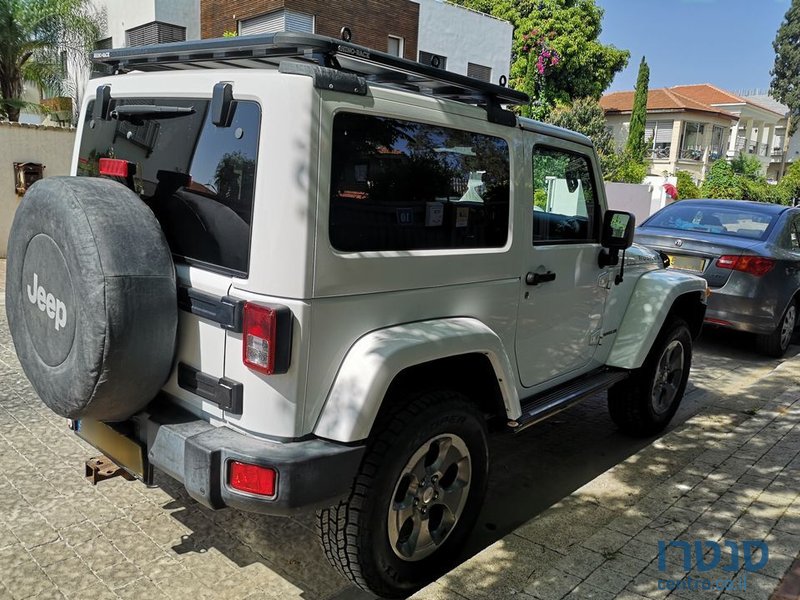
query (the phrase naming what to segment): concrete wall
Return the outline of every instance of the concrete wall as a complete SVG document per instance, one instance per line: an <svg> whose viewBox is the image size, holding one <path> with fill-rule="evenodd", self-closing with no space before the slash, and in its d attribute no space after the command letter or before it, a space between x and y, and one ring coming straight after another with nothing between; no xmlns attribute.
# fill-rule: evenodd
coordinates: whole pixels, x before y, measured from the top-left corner
<svg viewBox="0 0 800 600"><path fill-rule="evenodd" d="M200 39L200 0L156 0L155 9L155 20L163 22L186 27L186 40ZM129 5L131 4L130 0L124 0Z"/></svg>
<svg viewBox="0 0 800 600"><path fill-rule="evenodd" d="M467 74L467 64L471 62L492 68L491 81L497 84L501 75L509 76L513 27L509 22L458 6L453 5L443 0L413 0L420 4L418 50L448 57L446 70L461 74Z"/></svg>
<svg viewBox="0 0 800 600"><path fill-rule="evenodd" d="M112 47L117 48L125 46L125 31L155 21L186 27L186 36L187 40L200 38L200 0L94 0L94 4L98 9L106 11L107 25L107 31L102 34L103 38L112 37Z"/></svg>
<svg viewBox="0 0 800 600"><path fill-rule="evenodd" d="M663 187L665 183L677 184L676 178L672 177L662 178L664 177L646 177L644 184L634 184L607 182L605 184L608 206L611 209L632 212L635 216L637 225L641 224L644 220L664 206L672 202L666 194Z"/></svg>
<svg viewBox="0 0 800 600"><path fill-rule="evenodd" d="M14 162L37 162L45 165L44 176L69 175L76 129L62 128L0 122L0 146L3 150L0 162L0 257L6 257L8 235L16 209L22 199L15 194Z"/></svg>

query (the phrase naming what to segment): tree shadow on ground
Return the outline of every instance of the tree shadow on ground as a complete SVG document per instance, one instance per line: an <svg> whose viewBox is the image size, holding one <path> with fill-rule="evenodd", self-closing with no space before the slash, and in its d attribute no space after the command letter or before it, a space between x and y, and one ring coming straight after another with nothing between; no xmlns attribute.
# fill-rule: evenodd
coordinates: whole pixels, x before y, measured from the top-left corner
<svg viewBox="0 0 800 600"><path fill-rule="evenodd" d="M445 578L447 586L464 592L480 588L482 596L520 591L525 583L587 537L640 500L645 492L662 484L702 452L724 442L728 430L758 410L759 404L782 393L785 380L767 378L743 395L717 394L724 383L716 380L772 370L781 361L760 358L750 352L747 338L713 331L704 335L692 375L695 381L668 430L681 429L686 421L701 410L713 416L700 435L682 436L679 431L670 444L654 443L657 438L633 439L618 432L607 414L604 394L591 399L517 435L493 434L490 439L491 471L487 500L474 532L458 560L465 561L516 530L493 549L490 560L477 557ZM313 514L289 519L254 515L233 510L209 511L189 498L180 485L162 476L158 481L175 499L165 507L173 510L170 515L191 531L174 549L178 554L218 551L244 570L259 564L291 585L303 598L369 598L353 589L328 565L318 545ZM599 477L609 480L597 486L602 492L569 495ZM530 521L555 504L558 508L542 518ZM787 356L796 355L800 348L793 346ZM624 462L637 453L635 460Z"/></svg>

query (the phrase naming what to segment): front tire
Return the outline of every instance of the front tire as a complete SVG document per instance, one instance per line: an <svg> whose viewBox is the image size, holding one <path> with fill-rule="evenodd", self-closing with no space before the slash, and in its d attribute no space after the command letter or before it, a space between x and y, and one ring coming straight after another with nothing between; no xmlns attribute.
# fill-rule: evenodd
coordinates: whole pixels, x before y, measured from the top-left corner
<svg viewBox="0 0 800 600"><path fill-rule="evenodd" d="M757 336L756 340L757 350L762 354L775 358L780 358L784 356L791 342L797 322L797 305L793 300L787 308L774 332L764 335Z"/></svg>
<svg viewBox="0 0 800 600"><path fill-rule="evenodd" d="M663 430L675 414L684 394L689 375L692 355L692 337L688 326L684 320L675 317L666 323L653 345L642 367L633 371L628 379L612 387L608 393L609 412L612 419L623 432L636 437L648 437Z"/></svg>
<svg viewBox="0 0 800 600"><path fill-rule="evenodd" d="M400 598L410 595L451 568L478 516L485 493L488 476L488 449L485 420L473 403L460 393L440 391L414 395L377 424L349 498L338 505L318 512L318 529L326 557L336 569L356 586L384 598Z"/></svg>

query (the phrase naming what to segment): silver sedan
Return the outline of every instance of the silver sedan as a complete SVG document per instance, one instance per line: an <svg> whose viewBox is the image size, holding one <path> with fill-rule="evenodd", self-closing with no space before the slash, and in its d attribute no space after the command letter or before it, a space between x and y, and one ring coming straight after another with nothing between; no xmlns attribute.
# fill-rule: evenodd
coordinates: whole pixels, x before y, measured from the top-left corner
<svg viewBox="0 0 800 600"><path fill-rule="evenodd" d="M636 231L635 241L666 254L670 260L670 267L698 274L707 280L711 291L705 323L756 334L758 351L778 358L786 352L797 324L798 300L800 296L800 209L780 205L732 200L684 200L665 207L644 221Z"/></svg>

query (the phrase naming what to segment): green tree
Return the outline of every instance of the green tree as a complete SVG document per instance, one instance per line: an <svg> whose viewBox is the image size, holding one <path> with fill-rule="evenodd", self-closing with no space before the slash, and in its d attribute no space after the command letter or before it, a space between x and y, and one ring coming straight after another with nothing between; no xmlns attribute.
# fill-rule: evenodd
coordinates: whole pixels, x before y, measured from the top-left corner
<svg viewBox="0 0 800 600"><path fill-rule="evenodd" d="M686 171L679 170L676 172L678 197L680 199L697 199L701 197L701 193L690 173Z"/></svg>
<svg viewBox="0 0 800 600"><path fill-rule="evenodd" d="M647 117L647 106L649 86L649 80L650 72L649 67L644 57L642 57L639 68L630 125L626 147L627 152L634 158L643 161L645 157L645 128Z"/></svg>
<svg viewBox="0 0 800 600"><path fill-rule="evenodd" d="M611 132L608 127L604 112L598 101L592 98L583 98L574 101L571 105L560 105L552 111L547 120L554 125L582 133L591 139L597 151L601 158L614 154L615 150L615 143Z"/></svg>
<svg viewBox="0 0 800 600"><path fill-rule="evenodd" d="M777 186L782 200L785 204L791 204L794 199L800 201L800 160L792 163L786 173Z"/></svg>
<svg viewBox="0 0 800 600"><path fill-rule="evenodd" d="M759 160L755 156L747 155L741 152L737 156L732 159L730 164L734 172L735 173L754 180L763 177L762 170L762 166Z"/></svg>
<svg viewBox="0 0 800 600"><path fill-rule="evenodd" d="M714 162L711 167L701 188L701 193L704 198L725 199L742 199L743 194L740 178L734 171L731 165L725 159L721 159Z"/></svg>
<svg viewBox="0 0 800 600"><path fill-rule="evenodd" d="M789 106L792 117L792 130L796 129L800 115L800 0L793 0L780 26L773 44L776 55L772 71L771 94L778 100Z"/></svg>
<svg viewBox="0 0 800 600"><path fill-rule="evenodd" d="M509 82L514 88L529 92L534 103L532 115L542 119L559 103L568 104L575 99L587 97L599 99L616 74L626 66L630 53L599 41L603 11L591 0L453 0L454 2L510 21L515 27Z"/></svg>
<svg viewBox="0 0 800 600"><path fill-rule="evenodd" d="M18 122L20 112L27 104L21 99L26 81L43 89L57 91L63 88L66 74L62 57L75 54L88 58L88 54L99 37L101 18L94 10L91 0L0 0L0 118Z"/></svg>

